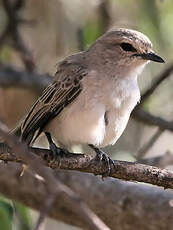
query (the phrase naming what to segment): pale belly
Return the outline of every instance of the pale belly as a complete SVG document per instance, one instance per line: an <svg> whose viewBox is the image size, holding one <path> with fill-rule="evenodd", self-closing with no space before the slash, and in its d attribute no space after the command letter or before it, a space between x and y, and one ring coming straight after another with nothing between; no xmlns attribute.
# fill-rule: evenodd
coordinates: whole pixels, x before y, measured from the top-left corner
<svg viewBox="0 0 173 230"><path fill-rule="evenodd" d="M116 90L111 84L101 82L100 84L98 81L96 85L91 84L82 91L80 95L76 98L74 102L69 105L54 119L44 128L50 132L54 140L55 141L60 143L64 146L67 146L79 144L92 144L96 146L103 147L112 144L116 142L123 132L127 124L131 112L139 100L140 96L139 90L136 82L126 81L120 84L116 81ZM102 89L99 85L98 84L102 85Z"/></svg>
<svg viewBox="0 0 173 230"><path fill-rule="evenodd" d="M99 147L104 147L108 145L112 145L116 143L116 142L122 134L127 125L130 115L130 113L126 113L120 116L119 115L117 110L113 110L107 113L107 115L108 123L105 129L105 135L103 140Z"/></svg>
<svg viewBox="0 0 173 230"><path fill-rule="evenodd" d="M80 110L77 104L75 106L73 103L73 106L69 107L63 111L61 115L52 120L46 128L46 130L50 132L54 140L58 142L62 145L66 146L82 144L87 144L100 145L103 141L105 134L105 121L104 117L105 111L105 106L101 104L96 104L93 108L91 107L87 109L84 108Z"/></svg>
<svg viewBox="0 0 173 230"><path fill-rule="evenodd" d="M46 130L50 132L54 140L64 146L68 146L82 144L92 144L99 147L104 147L108 145L114 144L122 134L126 126L129 119L130 113L132 111L122 113L120 114L118 110L114 109L108 112L106 110L106 106L102 104L96 104L92 109L86 110L85 109L80 111L76 110L75 106L66 110L59 116L52 120L46 128ZM106 113L106 120L105 119L105 111Z"/></svg>

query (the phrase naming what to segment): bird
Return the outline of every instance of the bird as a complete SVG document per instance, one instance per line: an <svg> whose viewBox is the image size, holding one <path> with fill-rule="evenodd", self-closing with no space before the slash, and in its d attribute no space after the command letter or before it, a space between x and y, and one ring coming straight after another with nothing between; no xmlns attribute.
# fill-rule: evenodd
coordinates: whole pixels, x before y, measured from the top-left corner
<svg viewBox="0 0 173 230"><path fill-rule="evenodd" d="M21 140L30 145L34 142L41 133L44 132L49 142L50 149L56 154L60 148L56 146L57 142L63 149L68 149L74 145L86 145L93 149L100 160L104 160L107 165L107 170L104 175L109 175L111 169L110 165L113 160L100 148L110 145L114 145L120 137L124 130L128 122L131 112L140 100L140 92L137 80L138 75L142 72L146 64L152 61L160 63L164 63L163 59L153 51L151 42L147 36L140 32L131 29L121 28L112 28L106 32L100 37L86 50L72 55L59 62L53 81L44 91L33 106L26 117L22 125L21 132Z"/></svg>

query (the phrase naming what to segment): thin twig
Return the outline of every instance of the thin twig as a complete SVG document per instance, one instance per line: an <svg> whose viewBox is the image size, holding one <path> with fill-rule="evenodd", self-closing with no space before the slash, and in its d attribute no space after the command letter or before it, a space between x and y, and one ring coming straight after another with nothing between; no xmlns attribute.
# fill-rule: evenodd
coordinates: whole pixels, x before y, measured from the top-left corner
<svg viewBox="0 0 173 230"><path fill-rule="evenodd" d="M106 32L106 31L109 27L111 24L111 18L110 14L109 9L110 2L107 0L100 0L98 7L98 10L100 18L99 20L100 22L100 27L102 31L101 31L102 33Z"/></svg>
<svg viewBox="0 0 173 230"><path fill-rule="evenodd" d="M7 28L6 26L0 37L0 49L1 49L5 42L8 36L9 30L8 26Z"/></svg>
<svg viewBox="0 0 173 230"><path fill-rule="evenodd" d="M149 141L142 146L136 155L136 156L138 160L143 158L149 150L155 143L161 135L163 132L163 130L162 129L158 129L150 139Z"/></svg>
<svg viewBox="0 0 173 230"><path fill-rule="evenodd" d="M173 154L168 151L167 152L160 156L147 158L141 159L138 160L138 163L145 164L153 166L156 166L160 168L164 168L168 166L173 164Z"/></svg>
<svg viewBox="0 0 173 230"><path fill-rule="evenodd" d="M150 126L156 126L163 130L168 130L172 132L173 132L173 122L171 121L167 121L164 119L160 117L155 116L145 111L141 108L137 107L137 109L136 107L132 113L132 115L135 119L140 121Z"/></svg>
<svg viewBox="0 0 173 230"><path fill-rule="evenodd" d="M78 48L81 52L82 51L85 49L85 45L84 36L83 29L82 28L78 28L77 31L77 36L78 44Z"/></svg>
<svg viewBox="0 0 173 230"><path fill-rule="evenodd" d="M170 131L172 131L173 123L173 121L163 125L163 119L158 117L157 118L147 112L141 110L142 106L148 98L152 95L159 85L171 75L173 71L173 64L171 64L161 73L153 83L149 89L141 96L141 102L140 104L136 106L135 110L133 112L135 118L144 122L148 124L149 125L153 125L154 122L159 128L156 132L151 138L148 142L143 145L136 155L138 160L145 156L145 155L158 139L164 131L168 126L166 125L170 125ZM165 119L164 122L165 124Z"/></svg>
<svg viewBox="0 0 173 230"><path fill-rule="evenodd" d="M156 80L152 83L151 87L141 96L141 101L139 105L138 106L144 105L142 104L151 96L158 86L172 74L173 70L173 64L171 64L158 76L157 76Z"/></svg>
<svg viewBox="0 0 173 230"><path fill-rule="evenodd" d="M162 134L164 131L165 130L161 128L160 127L150 139L149 141L142 146L136 155L138 160L143 158L149 150L150 148L151 150L151 148ZM173 125L173 120L172 123Z"/></svg>
<svg viewBox="0 0 173 230"><path fill-rule="evenodd" d="M40 214L35 226L33 230L39 230L40 227L49 213L50 210L56 198L56 195L55 194L51 194L46 200L42 208L42 210L40 210Z"/></svg>
<svg viewBox="0 0 173 230"><path fill-rule="evenodd" d="M149 150L155 143L165 130L169 130L169 131L173 132L173 121L166 121L165 119L158 117L154 116L151 114L145 111L140 107L137 107L133 112L133 114L132 114L135 119L140 121L148 125L153 126L153 125L159 127L159 128L156 132L150 139L148 142L143 145L136 155L136 156L138 160L142 159Z"/></svg>
<svg viewBox="0 0 173 230"><path fill-rule="evenodd" d="M7 36L11 37L13 42L12 44L14 48L18 51L24 63L27 70L30 71L34 71L35 67L32 56L30 51L24 43L24 42L19 32L19 28L18 30L19 25L26 21L21 19L20 19L18 15L18 12L24 4L24 0L17 0L16 2L9 0L2 0L3 6L8 18L8 23L6 29L1 38L1 41L4 41Z"/></svg>

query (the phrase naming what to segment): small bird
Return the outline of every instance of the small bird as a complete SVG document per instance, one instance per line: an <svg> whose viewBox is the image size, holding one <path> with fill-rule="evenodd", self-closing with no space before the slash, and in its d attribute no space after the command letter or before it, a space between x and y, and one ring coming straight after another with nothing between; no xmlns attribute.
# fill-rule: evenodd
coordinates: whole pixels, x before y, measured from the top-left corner
<svg viewBox="0 0 173 230"><path fill-rule="evenodd" d="M89 145L96 153L99 158L105 160L107 164L107 170L106 174L110 174L110 165L112 160L99 148L115 144L125 129L131 113L135 106L140 100L140 92L137 81L137 77L142 71L145 65L151 61L163 63L164 61L161 57L154 53L152 49L152 44L147 36L137 31L123 28L113 28L99 38L85 51L73 55L60 62L52 84L47 87L31 109L23 123L21 133L21 137L22 141L26 141L28 145L34 142L37 137L44 131L46 135L51 149L54 153L58 153L58 147L54 144L53 140L57 142L62 148L67 149L73 145Z"/></svg>

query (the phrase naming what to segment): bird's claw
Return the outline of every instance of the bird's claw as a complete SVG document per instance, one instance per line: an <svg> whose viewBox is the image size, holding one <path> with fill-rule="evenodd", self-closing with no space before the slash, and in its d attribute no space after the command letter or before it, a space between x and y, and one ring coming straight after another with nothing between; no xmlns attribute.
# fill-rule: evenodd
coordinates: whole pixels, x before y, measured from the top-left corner
<svg viewBox="0 0 173 230"><path fill-rule="evenodd" d="M111 169L111 165L112 163L115 167L114 161L103 151L99 149L99 151L97 153L97 157L98 157L100 161L104 160L106 164L106 171L102 176L102 178L108 177L110 175Z"/></svg>
<svg viewBox="0 0 173 230"><path fill-rule="evenodd" d="M106 164L106 169L107 167L106 171L102 176L102 178L104 178L110 175L111 169L111 165L112 163L114 167L115 165L115 164L113 160L102 150L92 145L89 146L96 152L96 157L99 159L100 163L103 159L104 160Z"/></svg>
<svg viewBox="0 0 173 230"><path fill-rule="evenodd" d="M51 154L48 156L45 157L52 162L58 162L58 166L60 169L61 163L61 159L63 156L64 150L56 146L56 145L53 141L50 134L51 133L45 132L45 134L49 143L49 149L51 150Z"/></svg>
<svg viewBox="0 0 173 230"><path fill-rule="evenodd" d="M59 148L52 142L50 145L49 143L49 147L51 151L50 158L50 160L54 162L58 162L58 166L60 169L61 163L61 149Z"/></svg>

